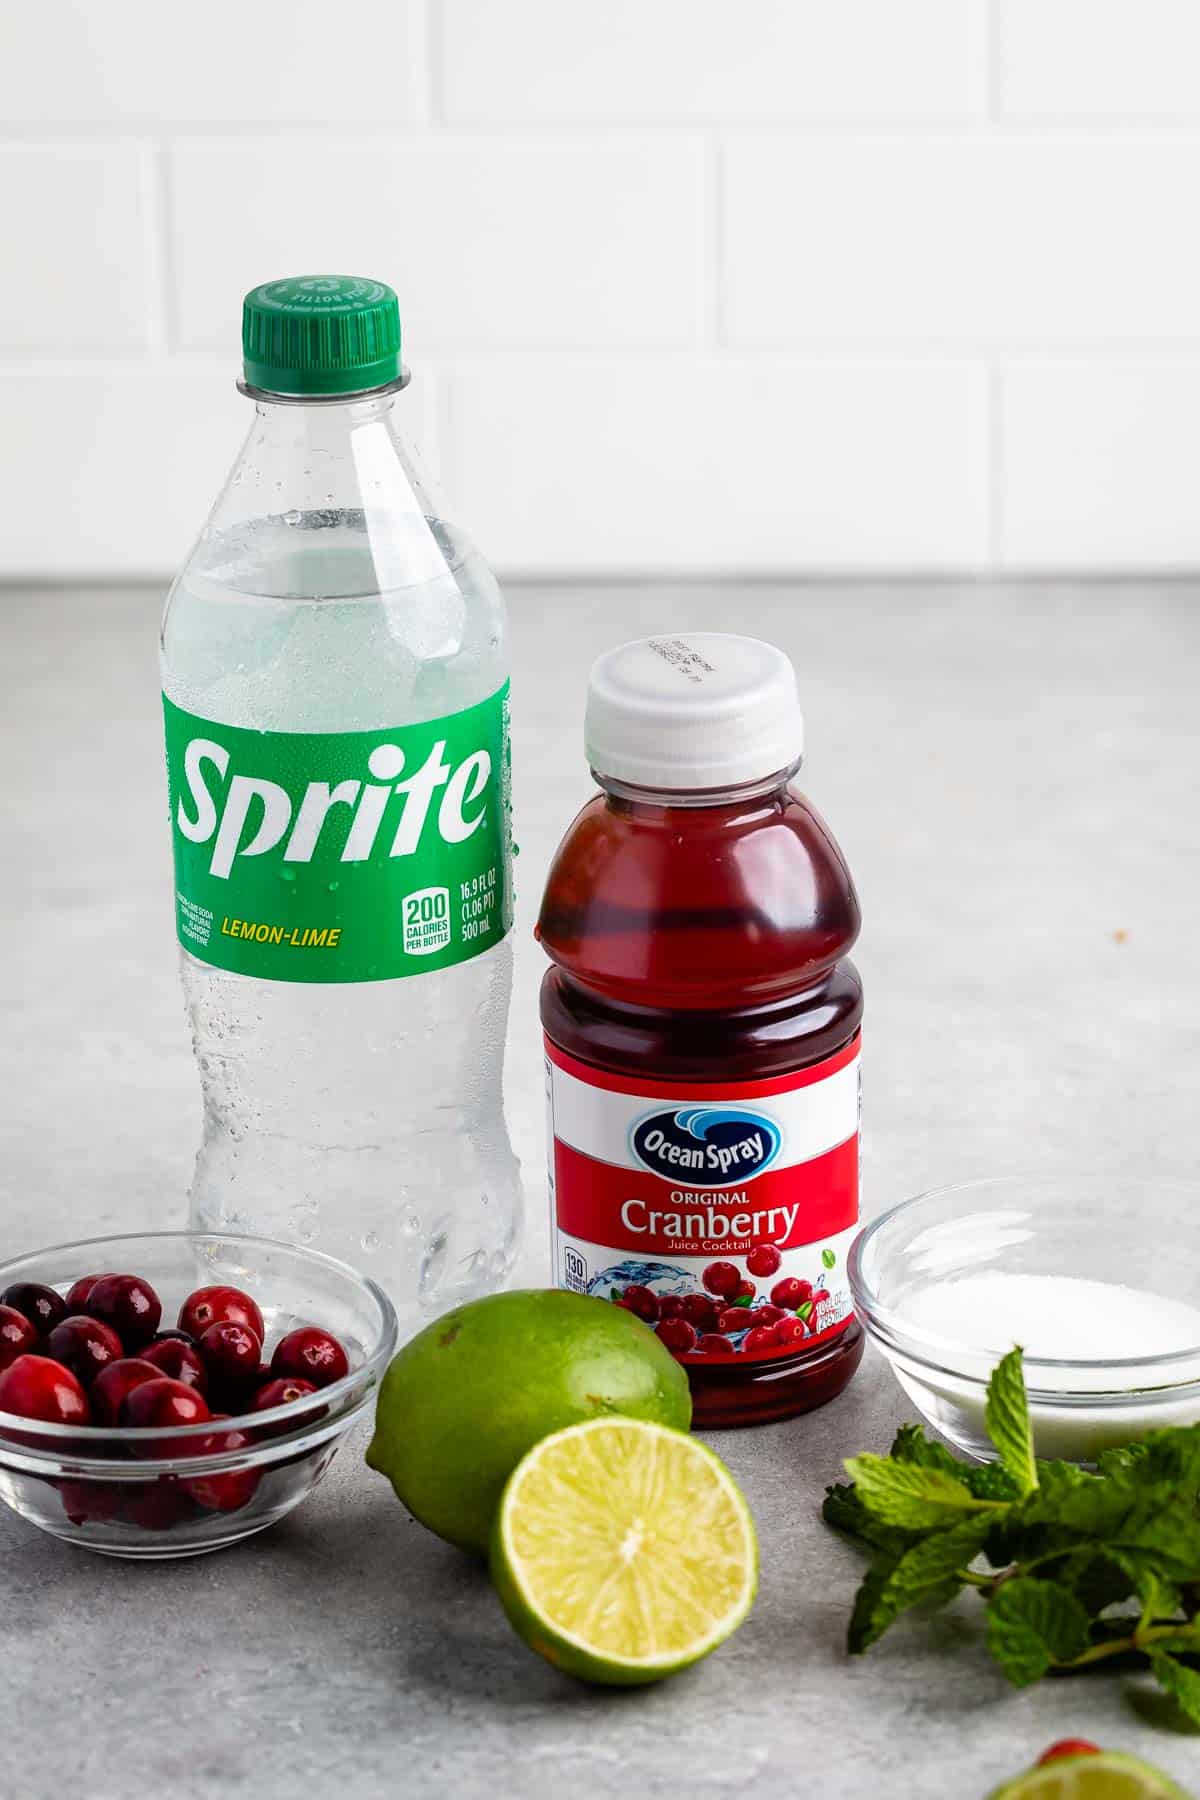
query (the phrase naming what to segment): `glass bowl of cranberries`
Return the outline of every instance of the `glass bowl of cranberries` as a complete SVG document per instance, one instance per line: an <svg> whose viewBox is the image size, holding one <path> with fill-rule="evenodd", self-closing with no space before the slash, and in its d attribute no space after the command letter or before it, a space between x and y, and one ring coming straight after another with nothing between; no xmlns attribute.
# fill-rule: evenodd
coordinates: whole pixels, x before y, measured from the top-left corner
<svg viewBox="0 0 1200 1800"><path fill-rule="evenodd" d="M352 1268L318 1252L247 1236L170 1232L97 1239L56 1247L0 1264L0 1498L22 1517L54 1536L109 1555L151 1559L207 1553L265 1528L295 1508L321 1480L345 1435L363 1414L397 1344L397 1317L383 1290Z"/></svg>

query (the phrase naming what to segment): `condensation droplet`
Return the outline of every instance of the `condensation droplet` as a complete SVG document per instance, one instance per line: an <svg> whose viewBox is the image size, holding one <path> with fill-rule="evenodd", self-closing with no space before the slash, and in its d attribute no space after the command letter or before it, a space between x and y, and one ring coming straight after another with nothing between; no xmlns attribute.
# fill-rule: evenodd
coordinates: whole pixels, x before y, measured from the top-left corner
<svg viewBox="0 0 1200 1800"><path fill-rule="evenodd" d="M282 516L284 522L290 526L296 526L301 523L303 515L298 509L288 509Z"/></svg>
<svg viewBox="0 0 1200 1800"><path fill-rule="evenodd" d="M380 1237L373 1231L368 1231L361 1235L360 1244L364 1253L371 1254L377 1251L380 1247Z"/></svg>

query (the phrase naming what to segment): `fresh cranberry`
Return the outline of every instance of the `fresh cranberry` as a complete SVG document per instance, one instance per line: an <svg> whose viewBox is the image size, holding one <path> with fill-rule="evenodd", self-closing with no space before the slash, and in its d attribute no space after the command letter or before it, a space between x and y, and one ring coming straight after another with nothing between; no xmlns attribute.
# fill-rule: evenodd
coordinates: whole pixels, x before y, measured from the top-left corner
<svg viewBox="0 0 1200 1800"><path fill-rule="evenodd" d="M1043 1766L1061 1758L1099 1753L1099 1746L1090 1741L1079 1738L1067 1738L1055 1742L1039 1757L1036 1766Z"/></svg>
<svg viewBox="0 0 1200 1800"><path fill-rule="evenodd" d="M198 1348L182 1337L163 1338L156 1340L139 1352L140 1357L156 1369L159 1375L179 1381L207 1395L208 1383L208 1372Z"/></svg>
<svg viewBox="0 0 1200 1800"><path fill-rule="evenodd" d="M163 1372L147 1359L122 1358L110 1363L96 1376L90 1391L90 1398L94 1422L100 1425L115 1426L126 1395L143 1383L160 1378Z"/></svg>
<svg viewBox="0 0 1200 1800"><path fill-rule="evenodd" d="M744 1331L747 1327L748 1308L731 1307L721 1310L718 1319L718 1328L721 1333L730 1333Z"/></svg>
<svg viewBox="0 0 1200 1800"><path fill-rule="evenodd" d="M770 1300L776 1305L793 1311L804 1302L811 1299L813 1291L812 1283L805 1280L789 1277L778 1282L771 1290Z"/></svg>
<svg viewBox="0 0 1200 1800"><path fill-rule="evenodd" d="M209 1327L202 1336L197 1347L212 1382L229 1393L252 1386L257 1379L262 1350L262 1342L258 1335L247 1326L230 1321L222 1321Z"/></svg>
<svg viewBox="0 0 1200 1800"><path fill-rule="evenodd" d="M133 1352L152 1339L159 1326L162 1309L159 1297L149 1283L132 1274L111 1274L100 1277L89 1293L86 1310L89 1315L111 1326L118 1334L129 1351Z"/></svg>
<svg viewBox="0 0 1200 1800"><path fill-rule="evenodd" d="M717 1323L719 1309L716 1301L704 1294L690 1293L683 1297L681 1305L682 1315L701 1332L714 1330Z"/></svg>
<svg viewBox="0 0 1200 1800"><path fill-rule="evenodd" d="M67 1316L67 1302L52 1288L39 1283L19 1282L11 1285L0 1294L0 1305L8 1306L24 1316L42 1337Z"/></svg>
<svg viewBox="0 0 1200 1800"><path fill-rule="evenodd" d="M79 1278L69 1289L65 1299L66 1315L72 1315L87 1311L87 1301L92 1289L100 1280L105 1278L104 1273L92 1273Z"/></svg>
<svg viewBox="0 0 1200 1800"><path fill-rule="evenodd" d="M750 1274L760 1277L767 1277L776 1273L781 1266L782 1258L779 1250L774 1244L758 1244L746 1255L746 1265Z"/></svg>
<svg viewBox="0 0 1200 1800"><path fill-rule="evenodd" d="M266 1335L263 1315L254 1300L242 1291L230 1286L216 1285L197 1290L187 1298L180 1309L177 1325L198 1340L212 1324L227 1322L248 1326L262 1341Z"/></svg>
<svg viewBox="0 0 1200 1800"><path fill-rule="evenodd" d="M23 1313L5 1304L0 1304L0 1370L6 1367L18 1357L31 1351L37 1345L39 1334L36 1328Z"/></svg>
<svg viewBox="0 0 1200 1800"><path fill-rule="evenodd" d="M252 1500L261 1479L261 1471L254 1467L185 1478L181 1486L193 1500L208 1510L226 1512L238 1511ZM235 1427L207 1435L200 1441L201 1447L194 1453L207 1456L248 1450L255 1441L251 1432ZM213 1415L223 1420L226 1415Z"/></svg>
<svg viewBox="0 0 1200 1800"><path fill-rule="evenodd" d="M753 1300L757 1291L754 1282L742 1279L738 1284L730 1297L735 1301L744 1299Z"/></svg>
<svg viewBox="0 0 1200 1800"><path fill-rule="evenodd" d="M116 1331L104 1322L86 1315L75 1315L64 1318L49 1334L45 1341L45 1353L73 1372L86 1387L103 1368L124 1357L124 1347Z"/></svg>
<svg viewBox="0 0 1200 1800"><path fill-rule="evenodd" d="M212 1417L206 1402L196 1390L166 1376L136 1386L127 1394L120 1408L119 1419L120 1426L153 1431L162 1431L207 1422ZM161 1442L153 1438L140 1446L132 1446L135 1454L151 1458L164 1454ZM199 1454L198 1445L204 1439L195 1439L176 1447L173 1454Z"/></svg>
<svg viewBox="0 0 1200 1800"><path fill-rule="evenodd" d="M250 1410L256 1413L275 1407L293 1405L317 1392L310 1381L286 1378L269 1381L257 1391ZM282 1421L258 1428L262 1436L270 1437L281 1436L314 1422L324 1415L324 1407L311 1406L296 1414L295 1418L286 1422Z"/></svg>
<svg viewBox="0 0 1200 1800"><path fill-rule="evenodd" d="M153 1481L126 1486L119 1508L119 1517L126 1523L145 1530L163 1532L171 1530L196 1516L196 1504L175 1475L164 1475Z"/></svg>
<svg viewBox="0 0 1200 1800"><path fill-rule="evenodd" d="M87 1426L91 1419L90 1407L82 1386L73 1373L49 1357L25 1354L18 1357L0 1373L0 1411L39 1421Z"/></svg>
<svg viewBox="0 0 1200 1800"><path fill-rule="evenodd" d="M86 1479L61 1481L59 1490L62 1507L69 1522L78 1528L87 1523L109 1522L119 1513L123 1499L128 1491L124 1484Z"/></svg>
<svg viewBox="0 0 1200 1800"><path fill-rule="evenodd" d="M793 1314L780 1319L773 1328L774 1341L779 1345L788 1345L800 1342L808 1335L804 1322Z"/></svg>
<svg viewBox="0 0 1200 1800"><path fill-rule="evenodd" d="M660 1322L656 1329L657 1336L672 1352L681 1353L694 1349L697 1341L697 1334L693 1326L681 1318L672 1318Z"/></svg>
<svg viewBox="0 0 1200 1800"><path fill-rule="evenodd" d="M700 1336L695 1347L697 1352L710 1355L730 1353L733 1347L728 1338L718 1333L708 1332Z"/></svg>
<svg viewBox="0 0 1200 1800"><path fill-rule="evenodd" d="M658 1297L646 1286L639 1284L629 1284L623 1291L622 1298L627 1309L648 1323L653 1323L657 1320L659 1312Z"/></svg>
<svg viewBox="0 0 1200 1800"><path fill-rule="evenodd" d="M251 1411L264 1411L278 1406L289 1405L318 1391L312 1382L297 1378L281 1378L268 1381L255 1395Z"/></svg>
<svg viewBox="0 0 1200 1800"><path fill-rule="evenodd" d="M682 1296L666 1295L659 1302L659 1319L681 1318L685 1316L685 1310Z"/></svg>
<svg viewBox="0 0 1200 1800"><path fill-rule="evenodd" d="M273 1377L297 1377L311 1381L317 1388L323 1388L349 1374L349 1363L345 1350L330 1333L315 1327L301 1327L287 1334L276 1347L270 1364Z"/></svg>
<svg viewBox="0 0 1200 1800"><path fill-rule="evenodd" d="M729 1262L718 1261L707 1266L702 1277L704 1287L711 1293L720 1297L732 1297L742 1279L736 1265Z"/></svg>
<svg viewBox="0 0 1200 1800"><path fill-rule="evenodd" d="M751 1353L776 1348L777 1344L774 1327L760 1327L751 1328L747 1333L741 1347L743 1352Z"/></svg>

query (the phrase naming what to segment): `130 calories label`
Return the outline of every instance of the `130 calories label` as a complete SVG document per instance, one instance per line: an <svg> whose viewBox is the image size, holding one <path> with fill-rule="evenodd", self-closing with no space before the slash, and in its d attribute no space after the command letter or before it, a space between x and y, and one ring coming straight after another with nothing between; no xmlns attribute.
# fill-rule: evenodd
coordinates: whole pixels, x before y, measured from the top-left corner
<svg viewBox="0 0 1200 1800"><path fill-rule="evenodd" d="M508 684L479 704L442 718L380 731L339 733L260 732L204 720L164 700L169 798L175 860L177 928L180 942L194 957L224 969L258 978L305 982L354 982L424 973L467 960L498 943L512 924Z"/></svg>
<svg viewBox="0 0 1200 1800"><path fill-rule="evenodd" d="M607 1074L575 1059L546 1039L546 1076L555 1269L558 1285L623 1304L654 1326L663 1340L684 1362L757 1361L790 1354L838 1334L852 1315L844 1261L857 1227L859 1182L859 1036L824 1062L782 1077L757 1082L671 1085Z"/></svg>

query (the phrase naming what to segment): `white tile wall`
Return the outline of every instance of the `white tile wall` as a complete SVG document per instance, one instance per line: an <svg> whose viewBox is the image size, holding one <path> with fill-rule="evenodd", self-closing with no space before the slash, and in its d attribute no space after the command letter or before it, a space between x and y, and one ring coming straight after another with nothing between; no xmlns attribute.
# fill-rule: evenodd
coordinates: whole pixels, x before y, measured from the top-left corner
<svg viewBox="0 0 1200 1800"><path fill-rule="evenodd" d="M1195 0L718 0L340 0L208 0L201 16L147 0L51 0L0 15L0 576L162 573L186 550L240 440L245 410L233 390L241 292L270 275L338 267L391 279L402 297L414 419L433 425L456 511L503 568L544 572L1184 568L1200 561L1200 504L1191 475L1200 408L1200 240L1192 225L1200 179L1200 7Z"/></svg>

